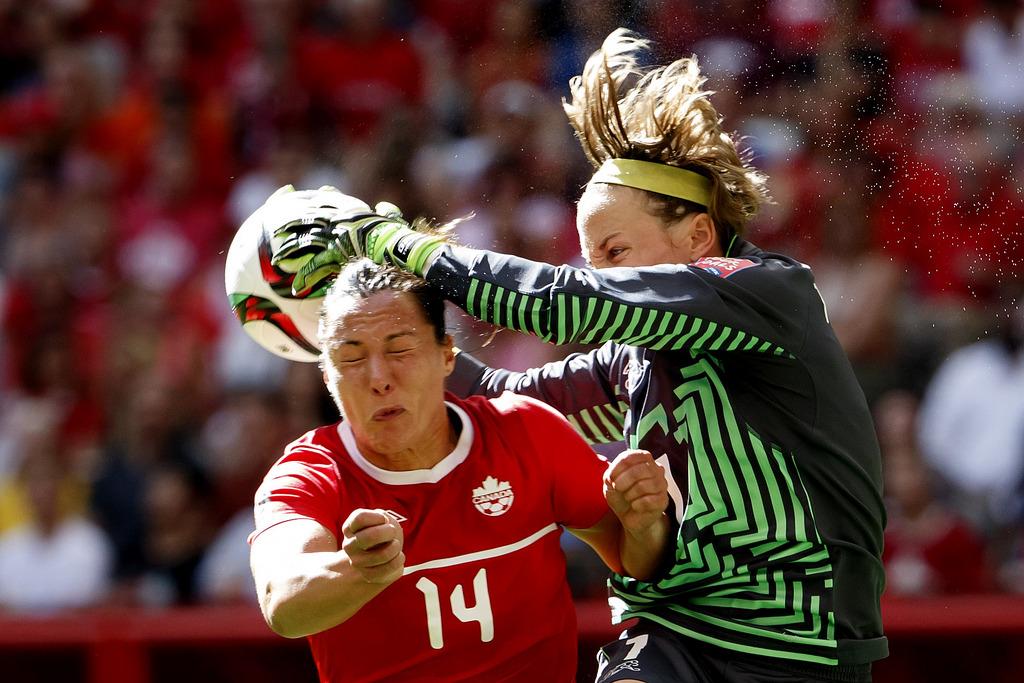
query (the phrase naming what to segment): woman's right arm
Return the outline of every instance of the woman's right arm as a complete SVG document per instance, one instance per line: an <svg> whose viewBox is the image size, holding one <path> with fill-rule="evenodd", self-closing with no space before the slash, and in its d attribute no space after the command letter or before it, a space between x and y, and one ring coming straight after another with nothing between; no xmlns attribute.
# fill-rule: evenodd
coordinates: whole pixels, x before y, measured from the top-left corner
<svg viewBox="0 0 1024 683"><path fill-rule="evenodd" d="M331 531L312 519L292 519L264 530L253 539L250 551L251 567L263 616L272 630L286 638L298 638L321 632L345 622L403 574L404 562L402 535L400 524L379 510L355 510L343 525L344 538L341 549Z"/></svg>

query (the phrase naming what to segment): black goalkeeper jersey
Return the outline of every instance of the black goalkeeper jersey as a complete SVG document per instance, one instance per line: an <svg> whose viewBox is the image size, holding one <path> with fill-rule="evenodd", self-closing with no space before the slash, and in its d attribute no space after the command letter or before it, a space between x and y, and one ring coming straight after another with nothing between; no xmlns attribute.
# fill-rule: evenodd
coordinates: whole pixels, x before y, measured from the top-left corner
<svg viewBox="0 0 1024 683"><path fill-rule="evenodd" d="M596 350L521 373L489 368L461 353L449 386L455 393L497 395L507 390L539 398L561 411L593 443L622 441L649 451L669 470L670 512L679 526L673 567L649 583L614 575L610 600L615 618L643 617L701 641L752 654L824 664L860 664L886 656L879 601L884 584L881 556L884 521L879 450L865 397L832 330L808 266L742 242L737 258L704 258L693 264L594 270L544 264L493 252L446 246L428 270L427 279L456 304L482 320L538 336L553 343L602 343Z"/></svg>

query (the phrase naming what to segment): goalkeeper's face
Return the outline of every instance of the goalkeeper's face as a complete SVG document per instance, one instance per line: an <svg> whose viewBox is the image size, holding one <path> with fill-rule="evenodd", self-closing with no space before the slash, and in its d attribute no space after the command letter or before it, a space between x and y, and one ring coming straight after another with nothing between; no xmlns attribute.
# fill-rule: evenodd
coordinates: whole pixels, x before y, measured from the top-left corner
<svg viewBox="0 0 1024 683"><path fill-rule="evenodd" d="M687 264L706 256L721 255L714 225L707 213L690 213L677 220L667 222L650 212L650 199L646 192L631 187L591 182L587 187L577 205L577 226L583 258L594 268L651 266L661 264Z"/></svg>
<svg viewBox="0 0 1024 683"><path fill-rule="evenodd" d="M448 421L444 397L445 380L454 368L454 355L450 336L439 342L434 327L413 295L398 291L381 291L364 298L355 295L331 311L337 318L329 337L323 339L325 381L343 416L350 424L360 451L370 462L385 469L409 469L404 464L417 463L421 466L436 453L446 454L444 440L448 433Z"/></svg>

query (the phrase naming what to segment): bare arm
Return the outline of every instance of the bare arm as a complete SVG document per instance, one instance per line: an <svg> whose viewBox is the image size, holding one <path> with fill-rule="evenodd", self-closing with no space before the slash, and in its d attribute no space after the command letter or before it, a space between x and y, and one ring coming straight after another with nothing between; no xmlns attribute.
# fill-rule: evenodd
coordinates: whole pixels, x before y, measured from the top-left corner
<svg viewBox="0 0 1024 683"><path fill-rule="evenodd" d="M332 533L316 521L303 519L289 521L269 528L254 539L250 554L251 566L262 612L267 623L277 634L290 638L304 637L333 627L344 622L401 576L404 567L403 540L401 526L383 511L361 509L351 513L342 527L343 536L341 549Z"/></svg>
<svg viewBox="0 0 1024 683"><path fill-rule="evenodd" d="M655 463L651 454L645 451L625 451L610 464L604 477L605 493L610 509L597 525L588 529L568 529L593 548L609 568L618 573L642 580L648 580L654 577L661 565L668 546L671 526L665 511L668 504L667 481L663 470Z"/></svg>
<svg viewBox="0 0 1024 683"><path fill-rule="evenodd" d="M622 528L620 522L610 509L607 514L594 526L587 529L565 528L571 533L589 545L598 555L609 569L620 574L624 572L623 565L620 556L622 537Z"/></svg>
<svg viewBox="0 0 1024 683"><path fill-rule="evenodd" d="M639 450L628 450L619 454L610 465L604 476L605 495L610 507L621 522L621 542L620 555L623 566L623 574L642 580L650 580L655 577L669 549L671 526L666 510L668 503L667 479L664 470L655 462L650 452Z"/></svg>

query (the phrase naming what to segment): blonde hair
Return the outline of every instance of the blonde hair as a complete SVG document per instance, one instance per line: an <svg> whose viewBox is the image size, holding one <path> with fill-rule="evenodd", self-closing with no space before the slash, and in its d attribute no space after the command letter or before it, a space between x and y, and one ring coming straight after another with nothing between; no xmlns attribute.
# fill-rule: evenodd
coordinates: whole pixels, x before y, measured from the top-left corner
<svg viewBox="0 0 1024 683"><path fill-rule="evenodd" d="M721 127L721 118L709 100L710 91L700 90L706 79L701 76L696 57L682 58L666 66L645 70L638 66L638 55L651 44L625 28L618 28L607 37L600 48L588 59L582 74L570 80L571 101L563 101L563 107L590 162L596 168L609 158L635 159L684 168L708 177L712 185L708 212L715 224L741 234L746 223L768 199L765 176L752 167L738 151L734 141ZM678 207L675 212L657 211L665 217L682 216L681 200L650 194Z"/></svg>

